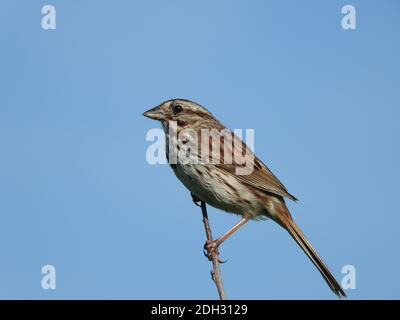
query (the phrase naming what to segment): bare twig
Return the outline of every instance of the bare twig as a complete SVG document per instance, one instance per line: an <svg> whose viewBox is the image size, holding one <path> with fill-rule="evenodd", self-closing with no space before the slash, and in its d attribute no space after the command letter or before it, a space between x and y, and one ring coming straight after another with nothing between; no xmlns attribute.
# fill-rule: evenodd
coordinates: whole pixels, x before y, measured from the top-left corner
<svg viewBox="0 0 400 320"><path fill-rule="evenodd" d="M226 300L226 295L223 284L221 275L219 253L217 249L209 252L210 257L209 257L212 262L213 266L213 270L211 272L211 276L216 285L220 299L222 300ZM210 226L205 202L201 201L201 208L203 217L203 221L205 229L208 243L212 243L214 241L212 235L211 227Z"/></svg>

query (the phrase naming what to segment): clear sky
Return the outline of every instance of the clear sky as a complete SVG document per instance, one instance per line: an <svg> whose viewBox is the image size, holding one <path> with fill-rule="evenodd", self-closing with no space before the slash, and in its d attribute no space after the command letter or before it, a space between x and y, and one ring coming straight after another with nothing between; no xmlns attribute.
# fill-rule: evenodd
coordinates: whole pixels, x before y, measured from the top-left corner
<svg viewBox="0 0 400 320"><path fill-rule="evenodd" d="M230 128L253 128L255 132L255 151L300 201L288 205L295 219L339 280L344 264L356 267L356 289L347 291L349 298L400 298L399 184L400 88L400 3L396 1L254 1L171 0L113 1L21 1L1 0L0 8L0 298L60 299L65 298L177 299L218 298L210 276L211 265L203 255L202 248L205 238L200 210L192 204L190 196L167 165L150 166L146 161L146 132L159 124L142 116L142 112L169 98L182 97L198 101ZM233 299L336 299L318 272L285 231L270 221L249 223L221 247L221 257L229 261L221 267L228 298ZM221 234L239 218L209 207L209 215L215 235ZM341 26L341 7L350 3L356 8L357 30L344 30ZM41 9L47 3L56 7L56 30L43 30ZM56 290L43 290L41 268L48 264L56 267Z"/></svg>

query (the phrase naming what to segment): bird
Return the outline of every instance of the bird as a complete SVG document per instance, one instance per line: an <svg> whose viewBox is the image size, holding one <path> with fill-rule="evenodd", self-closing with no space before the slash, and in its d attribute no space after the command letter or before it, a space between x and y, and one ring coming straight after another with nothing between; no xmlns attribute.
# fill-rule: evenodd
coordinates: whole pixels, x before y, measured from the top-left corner
<svg viewBox="0 0 400 320"><path fill-rule="evenodd" d="M235 133L226 127L209 111L198 103L187 99L176 98L165 101L142 114L146 117L161 122L166 138L166 158L176 176L190 192L195 203L201 201L215 208L241 216L240 221L221 236L212 242L205 245L208 251L215 250L227 239L242 226L251 220L260 220L271 219L285 229L304 252L318 270L332 291L339 297L346 297L345 293L317 252L293 219L284 199L297 201L296 197L291 194L283 184L272 172Z"/></svg>

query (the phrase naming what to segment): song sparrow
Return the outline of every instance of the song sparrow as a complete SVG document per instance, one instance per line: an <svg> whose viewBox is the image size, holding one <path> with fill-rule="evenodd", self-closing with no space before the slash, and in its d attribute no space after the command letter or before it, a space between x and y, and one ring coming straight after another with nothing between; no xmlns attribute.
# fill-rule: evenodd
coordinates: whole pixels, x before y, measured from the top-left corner
<svg viewBox="0 0 400 320"><path fill-rule="evenodd" d="M143 113L147 117L161 122L166 135L166 148L167 158L175 174L191 193L195 201L200 200L216 208L242 216L241 221L214 242L216 248L240 227L250 219L270 218L285 228L317 268L333 292L340 297L346 295L334 277L300 229L293 220L284 199L297 200L268 168L263 162L257 158L240 138L220 123L208 110L196 103L185 99L174 99L163 102L158 106ZM224 132L217 140L213 136L202 134L207 131ZM243 170L251 162L251 170ZM198 144L192 143L198 138ZM184 162L182 154L187 157ZM219 152L209 152L215 150Z"/></svg>

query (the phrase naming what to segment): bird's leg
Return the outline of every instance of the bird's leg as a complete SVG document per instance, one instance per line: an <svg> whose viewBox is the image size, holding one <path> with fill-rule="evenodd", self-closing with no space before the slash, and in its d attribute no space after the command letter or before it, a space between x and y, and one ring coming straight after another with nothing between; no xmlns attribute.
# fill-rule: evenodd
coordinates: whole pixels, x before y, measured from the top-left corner
<svg viewBox="0 0 400 320"><path fill-rule="evenodd" d="M204 245L205 253L206 257L210 259L212 251L217 251L219 246L226 240L234 233L243 225L250 220L247 218L242 218L239 222L217 239L213 241L207 241Z"/></svg>
<svg viewBox="0 0 400 320"><path fill-rule="evenodd" d="M192 193L191 194L192 200L195 205L200 207L200 204L199 204L201 201L199 198Z"/></svg>
<svg viewBox="0 0 400 320"><path fill-rule="evenodd" d="M231 228L221 236L217 239L213 241L215 242L217 247L223 243L226 240L243 225L249 221L249 219L247 218L242 218L238 223Z"/></svg>

